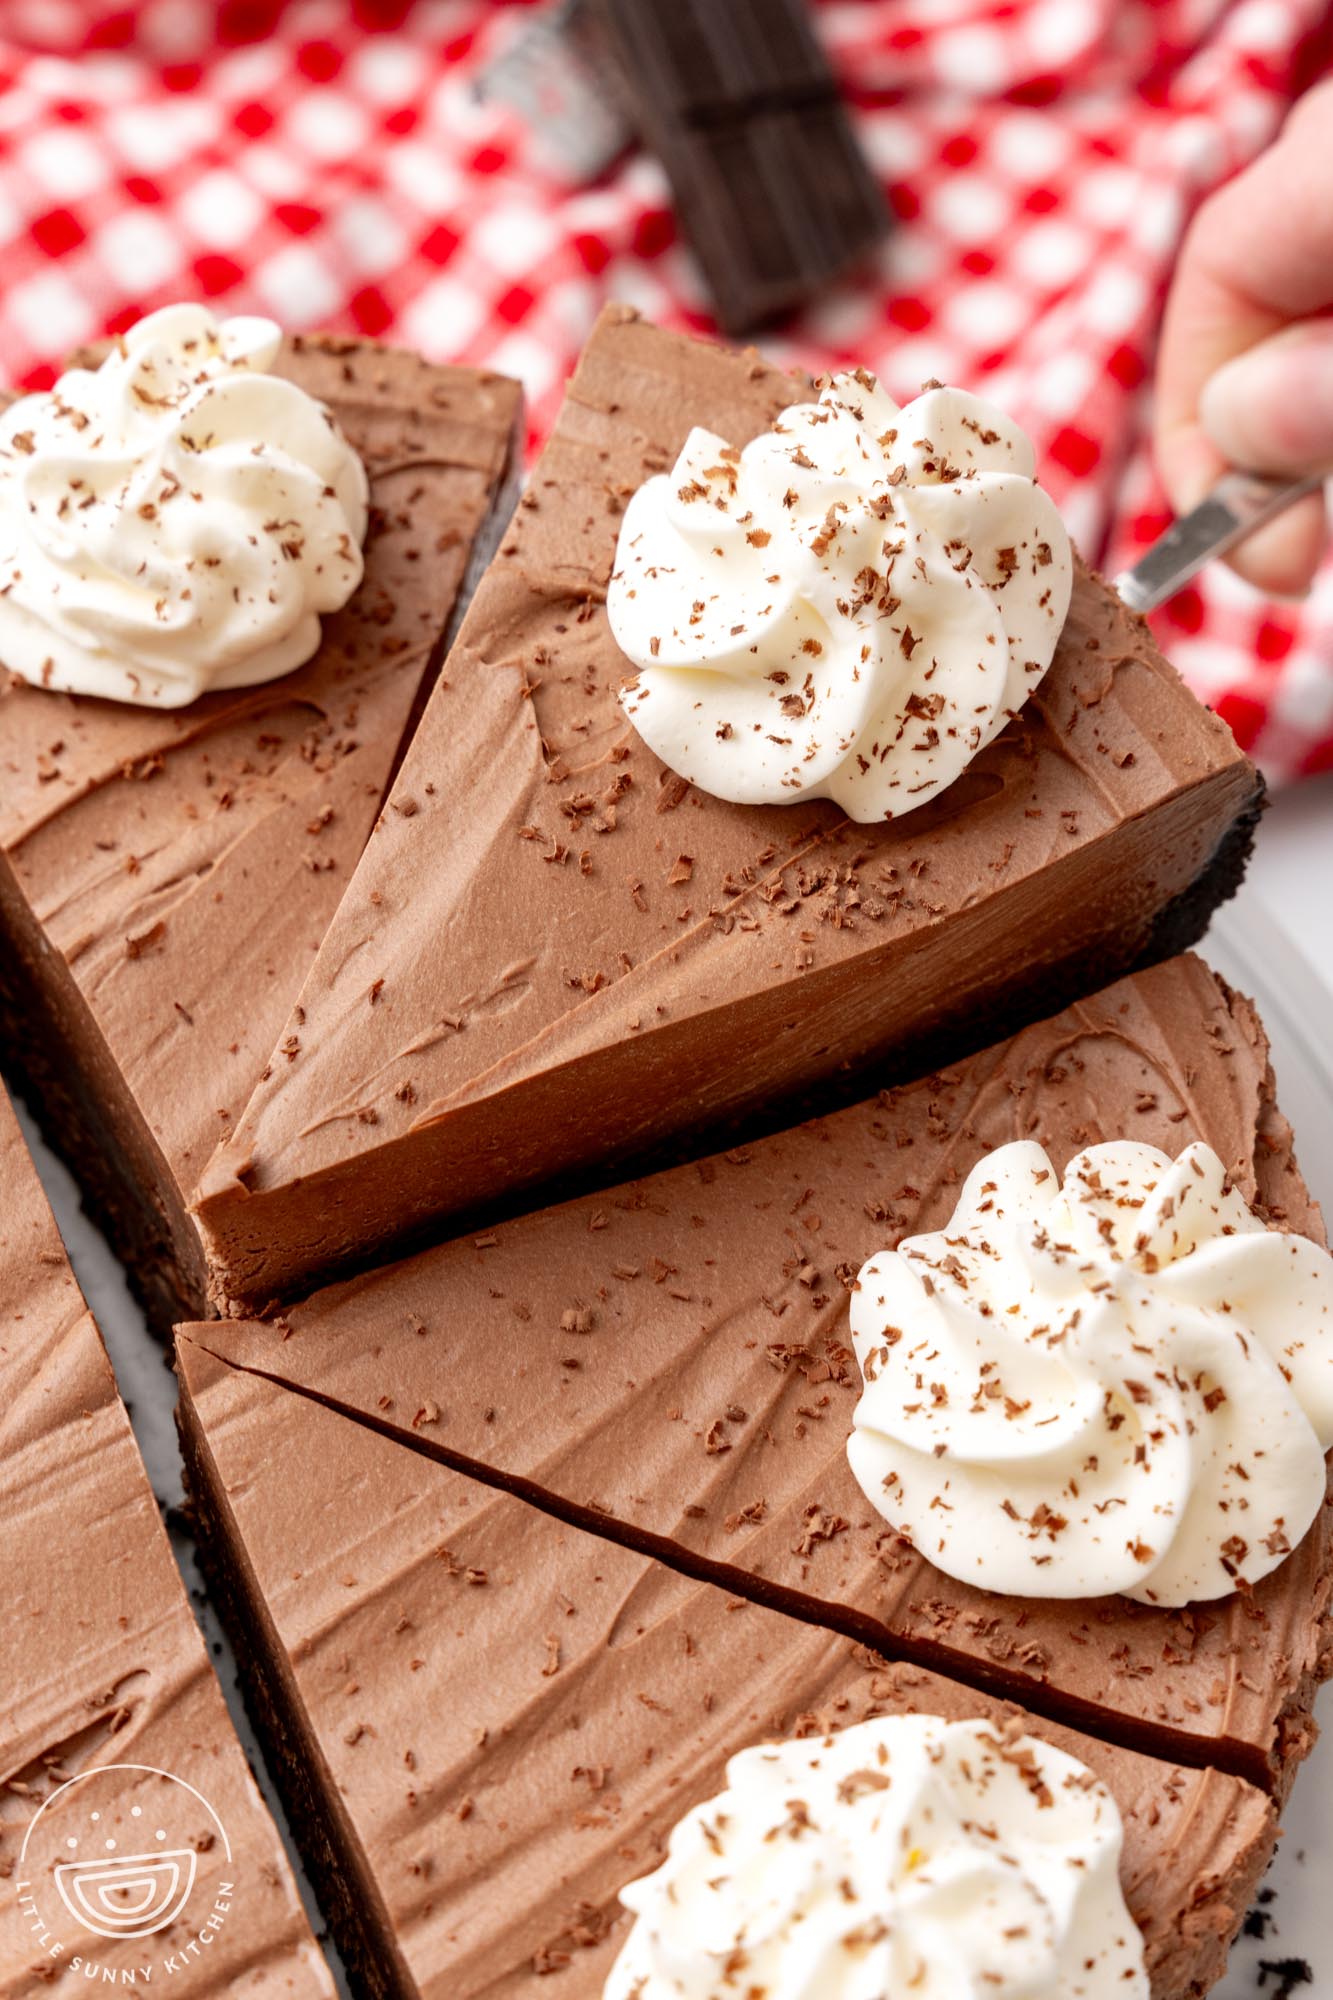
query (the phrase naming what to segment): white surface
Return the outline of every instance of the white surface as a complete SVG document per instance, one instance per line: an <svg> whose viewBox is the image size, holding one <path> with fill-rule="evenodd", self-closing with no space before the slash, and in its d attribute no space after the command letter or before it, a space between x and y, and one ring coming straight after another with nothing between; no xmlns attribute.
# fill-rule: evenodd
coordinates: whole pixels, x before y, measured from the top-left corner
<svg viewBox="0 0 1333 2000"><path fill-rule="evenodd" d="M1333 994L1333 774L1288 788L1272 801L1262 823L1248 874L1246 893L1250 903L1259 902L1297 942L1329 992ZM1328 1013L1317 1025L1330 1042Z"/></svg>
<svg viewBox="0 0 1333 2000"><path fill-rule="evenodd" d="M1307 1180L1333 1220L1333 872L1333 776L1280 796L1265 819L1248 883L1211 932L1204 952L1227 979L1257 999L1272 1041L1280 1100L1296 1128L1298 1155ZM1315 1983L1292 1989L1298 2000L1333 2000L1333 1942L1324 1877L1333 1849L1333 1688L1330 1682L1317 1709L1327 1734L1301 1773L1285 1821L1285 1833L1268 1884L1269 1935L1239 1940L1227 1975L1211 2000L1276 2000L1282 1981L1261 1967L1292 1958L1309 1960ZM179 1507L182 1495L173 1417L175 1386L166 1358L143 1324L115 1258L81 1211L71 1176L38 1141L25 1118L25 1128L79 1279L105 1336L157 1496L166 1510ZM234 1659L203 1596L189 1540L173 1520L171 1539L238 1727L271 1805L276 1803L239 1701Z"/></svg>

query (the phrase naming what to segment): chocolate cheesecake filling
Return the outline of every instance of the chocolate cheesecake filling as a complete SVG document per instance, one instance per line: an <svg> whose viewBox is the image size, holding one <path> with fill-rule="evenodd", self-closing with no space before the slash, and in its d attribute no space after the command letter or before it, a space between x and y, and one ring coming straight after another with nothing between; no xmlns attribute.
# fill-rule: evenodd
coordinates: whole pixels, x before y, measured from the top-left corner
<svg viewBox="0 0 1333 2000"><path fill-rule="evenodd" d="M428 1236L450 1215L481 1213L540 1184L571 1192L615 1162L641 1161L726 1122L779 1123L779 1110L873 1065L878 1083L982 1043L1130 968L1188 945L1241 873L1262 787L1223 724L1203 710L1106 585L1082 568L1054 665L1017 718L937 800L891 823L854 826L832 805L735 806L702 794L659 762L628 723L617 696L629 665L610 636L604 601L625 500L647 476L668 469L692 424L743 445L810 386L758 360L667 334L614 307L598 323L502 548L482 583L368 848L254 1097L203 1176L199 1209L216 1305L256 1309Z"/></svg>
<svg viewBox="0 0 1333 2000"><path fill-rule="evenodd" d="M200 1173L271 1060L286 1067L296 1053L284 1024L381 807L444 652L453 615L507 520L521 394L513 381L476 371L441 367L366 343L296 337L278 367L330 408L371 475L372 514L363 581L345 609L325 620L319 653L302 669L264 685L206 696L175 712L55 694L12 678L0 690L0 1047L53 1142L64 1151L164 1336L174 1317L206 1310L205 1258L189 1208Z"/></svg>
<svg viewBox="0 0 1333 2000"><path fill-rule="evenodd" d="M334 1986L307 1923L280 1839L249 1771L188 1603L98 1330L84 1302L7 1101L0 1089L0 1516L4 1524L3 1615L0 1622L0 1993L4 2000L27 2000L67 1972L76 1953L119 1989L177 1956L193 1993L259 2000L332 2000ZM124 1806L129 1831L132 1797L162 1813L164 1830L197 1853L192 1889L177 1917L147 1936L119 1937L76 1922L52 1874L87 1827L82 1813L62 1820L58 1842L46 1834L70 1781L100 1783L105 1835L115 1807ZM232 1884L230 1904L202 1953L196 1939L226 1881Z"/></svg>
<svg viewBox="0 0 1333 2000"><path fill-rule="evenodd" d="M1013 1138L1038 1139L1060 1172L1074 1153L1107 1137L1145 1140L1174 1156L1195 1139L1214 1148L1242 1193L1274 1223L1323 1241L1321 1218L1301 1179L1274 1092L1264 1033L1251 1005L1189 956L1131 977L949 1069L743 1148L484 1230L315 1295L274 1322L224 1321L189 1336L228 1364L292 1387L427 1456L528 1498L568 1521L907 1661L947 1673L1100 1736L1179 1761L1227 1769L1283 1796L1313 1738L1312 1695L1330 1668L1333 1512L1327 1505L1293 1554L1251 1591L1173 1612L1115 1597L1063 1602L995 1595L947 1577L895 1533L852 1478L845 1451L860 1380L848 1333L848 1291L868 1256L948 1221L962 1179L983 1153Z"/></svg>
<svg viewBox="0 0 1333 2000"><path fill-rule="evenodd" d="M918 1669L890 1664L844 1637L702 1584L462 1476L209 1350L212 1326L186 1333L178 1343L183 1447L215 1584L245 1645L251 1705L279 1770L338 1939L364 1992L397 2000L523 2000L550 1991L595 2000L628 1930L618 1890L656 1865L680 1816L719 1789L726 1760L745 1745L905 1713L987 1717L1041 1734L1088 1765L1111 1789L1125 1822L1122 1887L1143 1936L1155 2000L1203 1993L1216 1977L1275 1840L1273 1810L1254 1788L1215 1771L1191 1771L1039 1722Z"/></svg>

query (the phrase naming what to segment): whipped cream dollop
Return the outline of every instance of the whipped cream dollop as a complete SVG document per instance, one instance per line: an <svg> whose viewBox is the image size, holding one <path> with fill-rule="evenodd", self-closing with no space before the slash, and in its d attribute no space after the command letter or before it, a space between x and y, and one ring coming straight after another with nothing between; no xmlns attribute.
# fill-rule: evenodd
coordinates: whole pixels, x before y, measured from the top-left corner
<svg viewBox="0 0 1333 2000"><path fill-rule="evenodd" d="M998 410L962 390L932 386L901 410L866 371L834 376L816 402L787 408L771 429L739 451L711 432L693 429L671 474L653 477L631 497L622 523L607 603L613 636L636 669L621 698L638 732L664 763L709 794L746 804L832 799L856 822L882 821L908 813L948 787L1018 711L1050 665L1066 617L1072 582L1070 542L1051 500L1034 481L1034 454L1024 433Z"/></svg>
<svg viewBox="0 0 1333 2000"><path fill-rule="evenodd" d="M270 373L283 337L268 319L217 320L204 306L186 304L157 310L124 335L96 370L73 368L53 388L16 401L0 418L0 662L40 687L146 705L177 707L212 689L251 685L286 674L312 656L320 643L320 615L343 606L361 579L369 491L364 467L323 406L293 383Z"/></svg>
<svg viewBox="0 0 1333 2000"><path fill-rule="evenodd" d="M1267 1576L1303 1538L1325 1494L1325 1452L1333 1442L1333 1257L1304 1237L1271 1229L1253 1214L1210 1147L1193 1143L1175 1160L1150 1145L1124 1141L1094 1146L1071 1160L1062 1182L1040 1145L1018 1141L988 1154L968 1176L949 1226L868 1261L852 1294L851 1328L864 1383L847 1452L857 1480L876 1508L941 1571L991 1591L1059 1599L1119 1593L1160 1606L1215 1599Z"/></svg>
<svg viewBox="0 0 1333 2000"><path fill-rule="evenodd" d="M620 1893L637 1919L606 1983L607 2000L732 2000L750 1993L781 2000L879 2000L902 1994L925 2000L1144 2000L1149 1991L1142 1938L1124 1904L1118 1875L1123 1830L1117 1805L1102 1783L1070 1755L1006 1725L901 1715L862 1722L832 1735L746 1749L729 1762L726 1791L690 1812L673 1831L662 1867Z"/></svg>

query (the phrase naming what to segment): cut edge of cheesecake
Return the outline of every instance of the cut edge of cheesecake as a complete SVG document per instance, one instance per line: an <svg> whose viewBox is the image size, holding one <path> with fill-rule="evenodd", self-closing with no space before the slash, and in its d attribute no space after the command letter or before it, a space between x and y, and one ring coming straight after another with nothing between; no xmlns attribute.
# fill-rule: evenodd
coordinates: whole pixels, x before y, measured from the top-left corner
<svg viewBox="0 0 1333 2000"><path fill-rule="evenodd" d="M1117 1796L1127 1832L1121 1883L1143 1935L1154 2000L1204 1993L1215 1981L1273 1850L1277 1829L1272 1803L1242 1779L1212 1769L1192 1770L1061 1727L920 1667L890 1662L836 1632L784 1616L568 1524L514 1496L413 1456L366 1424L234 1367L202 1345L200 1328L177 1339L178 1426L211 1585L244 1650L247 1704L275 1767L339 1946L376 2000L436 2000L445 1993L528 2000L557 1969L571 1994L594 2000L628 1929L616 1892L658 1862L671 1828L690 1806L720 1790L726 1759L751 1742L814 1734L883 1713L932 1713L1028 1728L1089 1764ZM263 1454L277 1435L286 1474L311 1486L311 1520L285 1515L264 1489ZM449 1833L415 1889L402 1882L439 1824ZM311 1534L339 1570L314 1576ZM440 1717L458 1703L472 1741ZM382 1523L365 1511L368 1492L386 1506ZM450 1697L420 1706L432 1686Z"/></svg>
<svg viewBox="0 0 1333 2000"><path fill-rule="evenodd" d="M902 1048L858 1050L822 1082L806 1076L788 1093L769 1099L762 1108L707 1117L700 1128L636 1143L635 1051L625 1038L591 1051L577 1063L507 1084L495 1094L460 1103L383 1146L372 1144L336 1164L266 1188L251 1180L248 1168L226 1182L220 1154L209 1165L195 1210L207 1251L209 1308L221 1316L271 1315L307 1290L355 1276L441 1239L613 1186L723 1147L753 1143L808 1116L857 1101L871 1082L888 1087L965 1057L1114 979L1182 954L1200 939L1215 909L1240 887L1263 804L1262 786L1247 798L1204 872L1155 917L1149 943L1126 964L1092 953L1043 972L1031 987L992 998L963 1024L936 1025ZM651 1060L658 1074L695 1077L689 1057L703 1026L713 1045L781 1039L785 1024L761 1004L751 1012L725 1007L654 1032ZM562 1143L570 1096L585 1091L601 1107L620 1107L601 1124L608 1137L624 1119L620 1137L592 1162ZM805 1019L812 1027L829 1019L812 980Z"/></svg>
<svg viewBox="0 0 1333 2000"><path fill-rule="evenodd" d="M221 1808L233 1850L237 1928L223 1935L197 1990L202 1994L289 1996L289 2000L333 2000L334 1985L307 1918L281 1837L254 1780L185 1591L98 1327L81 1293L4 1088L0 1083L0 1384L0 1484L13 1510L7 1518L5 1635L0 1641L6 1688L0 1720L0 1874L7 1882L0 1914L0 1993L20 2000L57 1973L62 1941L51 1926L60 1914L42 1862L31 1871L32 1913L12 1894L21 1835L68 1781L111 1767L147 1768L200 1787L209 1813ZM157 1945L177 1946L187 1910ZM200 1839L213 1840L212 1821L204 1817Z"/></svg>
<svg viewBox="0 0 1333 2000"><path fill-rule="evenodd" d="M861 1551L845 1559L853 1584L837 1584L843 1543L872 1542L875 1525L839 1540L855 1512L872 1513L851 1481L837 1437L794 1477L793 1495L752 1529L744 1512L723 1524L721 1511L774 1489L736 1396L765 1427L791 1417L805 1383L799 1368L766 1405L763 1384L722 1369L701 1413L689 1325L702 1268L684 1266L661 1293L641 1273L651 1240L675 1254L656 1217L696 1206L700 1249L726 1250L726 1230L705 1226L714 1182L759 1173L776 1230L786 1229L785 1192L819 1176L818 1156L835 1132L853 1152L880 1099L774 1140L792 1154L725 1155L628 1187L605 1203L594 1195L446 1245L316 1294L272 1323L229 1319L179 1330L231 1365L293 1390L448 1468L517 1496L565 1521L766 1605L837 1629L884 1654L937 1671L1107 1740L1194 1766L1215 1765L1283 1798L1314 1739L1313 1694L1333 1667L1333 1504L1327 1504L1293 1557L1259 1587L1252 1618L1239 1598L1173 1615L1129 1607L1138 1622L1161 1620L1161 1638L1136 1639L1142 1668L1159 1650L1163 1664L1143 1682L1126 1659L1118 1696L1061 1685L1059 1661L1041 1660L1040 1607L951 1584L922 1559L883 1616L875 1610ZM1133 976L1015 1039L1029 1061L1066 1042L1071 1014L1094 1044L1132 1006L1173 1013L1184 1025L1180 1058L1211 1056L1219 1079L1236 1051L1220 1052L1228 1033L1245 1052L1247 1085L1211 1134L1239 1174L1248 1148L1256 1197L1277 1217L1293 1213L1320 1240L1323 1223L1300 1178L1256 1014L1201 961L1190 956ZM1150 1676L1204 1634L1195 1685L1165 1717ZM845 1309L792 1279L770 1296L822 1309L816 1353L838 1338ZM724 1290L699 1336L717 1321L737 1349L757 1346L734 1298ZM1233 1717L1236 1679L1248 1686L1241 1637L1266 1685ZM993 1051L976 1089L1003 1086L1007 1043ZM609 1307L592 1302L599 1273L630 1279ZM644 1339L653 1311L676 1314L683 1331ZM851 1263L884 1247L888 1224L874 1223ZM1126 1608L1116 1598L1073 1609L1095 1629L1101 1608ZM717 1456L689 1457L709 1413L722 1419L699 1449ZM667 1431L679 1439L657 1471L651 1456ZM668 1400L689 1403L688 1423L666 1424ZM740 1280L746 1312L771 1290ZM586 1321L558 1309L571 1299L593 1304ZM1065 1667L1088 1646L1072 1624ZM936 1118L937 1077L919 1081ZM580 1392L592 1368L614 1385ZM567 1414L579 1393L591 1397L581 1418ZM809 1205L829 1218L828 1186ZM710 1478L717 1466L728 1471L717 1500ZM635 1261L624 1271L615 1263L615 1243ZM784 1534L809 1541L802 1562ZM812 1409L801 1433L823 1435ZM1140 1121L1151 1126L1167 1108L1151 1106ZM1223 1696L1210 1692L1212 1673L1223 1676Z"/></svg>
<svg viewBox="0 0 1333 2000"><path fill-rule="evenodd" d="M206 1265L198 1230L189 1210L194 1188L180 1181L64 952L54 946L0 843L0 930L9 970L0 967L0 1043L9 1073L51 1143L70 1163L94 1218L115 1245L153 1327L165 1344L181 1312L208 1312ZM366 809L365 839L373 829L478 582L510 522L522 480L522 388L491 370L432 370L451 389L470 386L500 400L505 436L455 597L440 609L440 627L409 663L415 677L373 810ZM396 352L371 341L313 334L293 337L290 353L292 372L337 361L349 383L351 362ZM207 714L216 708L224 721L258 703L302 698L302 679L321 664L319 656L277 682L218 701L203 698ZM114 717L119 704L82 704L96 721L102 708ZM294 1001L304 970L304 961L288 984ZM378 588L372 564L359 590ZM178 713L189 718L200 704Z"/></svg>
<svg viewBox="0 0 1333 2000"><path fill-rule="evenodd" d="M668 467L690 417L742 441L806 386L757 359L658 330L623 308L607 308L584 349L554 433L460 635L451 673L428 707L398 784L404 824L389 819L367 851L300 998L304 1038L294 1063L276 1065L202 1175L197 1208L217 1311L259 1311L463 1224L632 1172L798 1115L808 1094L873 1062L918 1071L1148 961L1185 949L1241 879L1263 783L1226 728L1187 692L1143 624L1081 563L1057 662L1014 725L943 798L884 827L854 827L824 805L735 808L692 791L637 740L613 695L626 664L605 628L604 598L622 496L649 471ZM883 867L906 883L926 865L951 877L904 922L894 898L871 919ZM451 818L478 767L490 773L482 810ZM806 868L838 875L837 889L792 887ZM427 874L422 854L449 855Z"/></svg>

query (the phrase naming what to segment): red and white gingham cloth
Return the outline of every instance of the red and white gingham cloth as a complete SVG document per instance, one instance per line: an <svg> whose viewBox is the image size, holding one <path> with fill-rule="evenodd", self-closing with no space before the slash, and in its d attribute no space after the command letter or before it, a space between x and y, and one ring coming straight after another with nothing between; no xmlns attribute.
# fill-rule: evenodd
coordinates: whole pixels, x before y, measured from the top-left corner
<svg viewBox="0 0 1333 2000"><path fill-rule="evenodd" d="M706 295L672 221L667 184L655 160L634 152L592 186L567 186L539 167L526 133L509 114L473 101L475 75L524 28L525 4L490 0L161 0L109 10L82 0L0 0L0 372L16 384L44 385L69 347L182 295L271 314L291 329L327 325L397 339L434 357L490 363L525 380L537 442L601 302L618 296L666 322L708 330ZM823 0L820 25L898 219L874 271L829 295L768 348L813 367L862 361L902 397L931 375L976 387L1012 409L1033 433L1046 479L1084 550L1114 570L1166 522L1145 444L1154 335L1181 234L1201 197L1271 139L1289 103L1328 63L1330 18L1323 0ZM1333 568L1301 608L1266 606L1220 569L1159 615L1160 637L1200 694L1221 711L1273 780L1333 766Z"/></svg>

